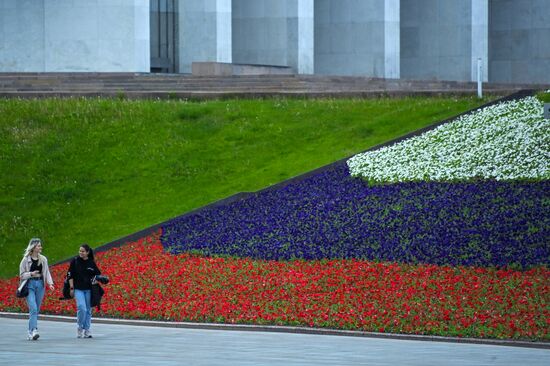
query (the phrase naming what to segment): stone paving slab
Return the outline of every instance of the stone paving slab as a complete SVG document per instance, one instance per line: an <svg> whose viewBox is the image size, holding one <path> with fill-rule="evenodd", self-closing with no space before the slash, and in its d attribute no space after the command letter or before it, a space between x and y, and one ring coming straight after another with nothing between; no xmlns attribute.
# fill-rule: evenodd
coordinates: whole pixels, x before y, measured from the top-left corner
<svg viewBox="0 0 550 366"><path fill-rule="evenodd" d="M94 339L76 339L76 323L45 320L39 320L40 339L36 341L26 341L27 320L0 317L0 365L15 365L28 362L39 365L61 365L74 364L97 365L302 365L462 365L470 366L487 365L520 365L545 366L550 365L550 349L544 349L491 345L387 339L326 335L203 329L173 328L148 326L96 323L92 325Z"/></svg>

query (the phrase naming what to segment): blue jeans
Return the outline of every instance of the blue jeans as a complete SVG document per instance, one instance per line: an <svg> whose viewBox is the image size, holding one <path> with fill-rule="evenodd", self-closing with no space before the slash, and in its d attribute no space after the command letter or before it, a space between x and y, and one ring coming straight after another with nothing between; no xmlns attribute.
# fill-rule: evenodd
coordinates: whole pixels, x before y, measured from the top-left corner
<svg viewBox="0 0 550 366"><path fill-rule="evenodd" d="M77 323L79 329L89 330L91 325L91 314L92 310L91 305L91 290L84 290L74 289L74 296L76 300L77 308Z"/></svg>
<svg viewBox="0 0 550 366"><path fill-rule="evenodd" d="M29 293L26 299L28 305L29 313L29 332L37 328L37 322L41 304L44 296L44 283L42 279L28 279L28 285Z"/></svg>

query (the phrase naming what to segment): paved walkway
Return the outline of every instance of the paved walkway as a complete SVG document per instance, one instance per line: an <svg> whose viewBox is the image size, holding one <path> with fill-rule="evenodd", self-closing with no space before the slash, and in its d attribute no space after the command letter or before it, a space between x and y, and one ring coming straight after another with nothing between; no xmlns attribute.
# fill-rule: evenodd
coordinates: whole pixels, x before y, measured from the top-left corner
<svg viewBox="0 0 550 366"><path fill-rule="evenodd" d="M40 337L39 341L26 341L27 320L21 319L0 318L0 365L34 364L43 366L75 364L96 365L256 365L441 365L515 365L550 366L550 349L545 349L471 344L324 335L224 330L206 330L111 324L92 324L94 339L77 339L75 323L39 320Z"/></svg>

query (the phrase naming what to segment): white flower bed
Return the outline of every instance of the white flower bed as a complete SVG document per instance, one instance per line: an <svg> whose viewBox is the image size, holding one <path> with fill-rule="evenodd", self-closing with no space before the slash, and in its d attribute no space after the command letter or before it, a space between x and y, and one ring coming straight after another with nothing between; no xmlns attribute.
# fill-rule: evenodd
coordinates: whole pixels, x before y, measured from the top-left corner
<svg viewBox="0 0 550 366"><path fill-rule="evenodd" d="M388 147L356 155L347 161L352 176L360 176L374 183L428 180L441 181L467 180L477 178L503 180L526 179L548 179L550 175L549 169L550 153L550 122L543 119L543 105L536 97L529 97L516 101L501 103L470 114L432 130Z"/></svg>

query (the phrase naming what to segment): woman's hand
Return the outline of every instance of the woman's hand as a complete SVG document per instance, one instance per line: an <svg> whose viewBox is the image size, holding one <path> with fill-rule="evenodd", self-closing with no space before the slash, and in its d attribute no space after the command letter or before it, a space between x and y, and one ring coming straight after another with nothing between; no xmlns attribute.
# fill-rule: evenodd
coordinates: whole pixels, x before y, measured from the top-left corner
<svg viewBox="0 0 550 366"><path fill-rule="evenodd" d="M52 284L50 284L49 287L50 290L53 291L55 290L55 286Z"/></svg>
<svg viewBox="0 0 550 366"><path fill-rule="evenodd" d="M72 287L70 290L70 297L73 298L74 298L74 290Z"/></svg>

